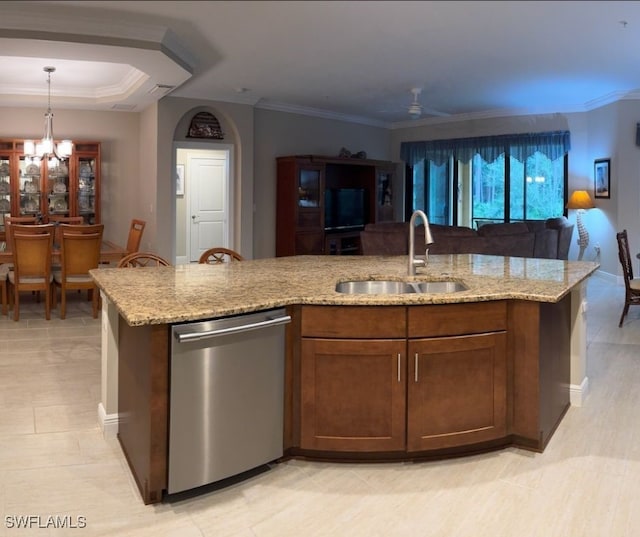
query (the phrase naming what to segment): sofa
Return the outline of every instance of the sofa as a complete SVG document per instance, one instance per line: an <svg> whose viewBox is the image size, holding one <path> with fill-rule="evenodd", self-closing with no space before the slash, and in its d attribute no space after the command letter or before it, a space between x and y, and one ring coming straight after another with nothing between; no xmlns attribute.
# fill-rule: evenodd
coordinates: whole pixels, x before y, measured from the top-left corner
<svg viewBox="0 0 640 537"><path fill-rule="evenodd" d="M485 224L477 230L468 227L431 224L430 229L434 241L429 247L429 254L462 254L466 253L567 260L574 227L564 216L540 221L531 221L508 223ZM362 255L408 255L409 224L405 222L367 224L360 234ZM415 230L415 252L420 255L424 250L424 228L421 224Z"/></svg>

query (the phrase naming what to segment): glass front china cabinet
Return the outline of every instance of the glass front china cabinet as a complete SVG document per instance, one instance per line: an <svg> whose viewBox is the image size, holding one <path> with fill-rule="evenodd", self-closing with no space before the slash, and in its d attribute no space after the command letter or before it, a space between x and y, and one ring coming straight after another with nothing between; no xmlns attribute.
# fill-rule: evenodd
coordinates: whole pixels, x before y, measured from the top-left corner
<svg viewBox="0 0 640 537"><path fill-rule="evenodd" d="M12 183L11 165L13 160L12 155L12 144L5 144L0 144L0 234L4 235L4 218L5 214L10 214L12 209L12 196L13 192Z"/></svg>
<svg viewBox="0 0 640 537"><path fill-rule="evenodd" d="M39 222L48 223L51 216L82 216L86 224L100 223L100 142L74 142L72 155L68 158L62 161L33 158L24 155L24 140L0 140L0 241L4 241L4 215L39 217Z"/></svg>

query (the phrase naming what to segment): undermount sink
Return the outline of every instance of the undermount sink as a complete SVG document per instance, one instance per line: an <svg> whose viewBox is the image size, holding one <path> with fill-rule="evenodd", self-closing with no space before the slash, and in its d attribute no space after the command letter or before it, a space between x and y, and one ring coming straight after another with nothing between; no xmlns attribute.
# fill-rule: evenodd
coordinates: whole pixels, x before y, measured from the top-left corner
<svg viewBox="0 0 640 537"><path fill-rule="evenodd" d="M468 290L467 286L460 282L452 281L438 281L416 282L385 280L358 280L341 282L336 285L336 291L340 293L351 294L394 294L427 293L451 293Z"/></svg>

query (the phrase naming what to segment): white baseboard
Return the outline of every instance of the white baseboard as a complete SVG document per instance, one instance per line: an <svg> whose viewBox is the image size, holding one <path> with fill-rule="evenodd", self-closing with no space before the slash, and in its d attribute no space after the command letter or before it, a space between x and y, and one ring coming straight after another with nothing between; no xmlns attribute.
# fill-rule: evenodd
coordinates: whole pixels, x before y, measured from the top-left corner
<svg viewBox="0 0 640 537"><path fill-rule="evenodd" d="M176 259L176 265L181 265L190 263L189 262L187 256L177 256Z"/></svg>
<svg viewBox="0 0 640 537"><path fill-rule="evenodd" d="M119 418L118 414L111 414L107 415L102 402L98 406L98 417L101 428L105 437L111 437L116 438L118 431Z"/></svg>
<svg viewBox="0 0 640 537"><path fill-rule="evenodd" d="M584 401L585 401L589 391L589 384L588 377L585 376L583 380L580 385L570 384L570 402L572 406L576 406L578 407L583 406Z"/></svg>

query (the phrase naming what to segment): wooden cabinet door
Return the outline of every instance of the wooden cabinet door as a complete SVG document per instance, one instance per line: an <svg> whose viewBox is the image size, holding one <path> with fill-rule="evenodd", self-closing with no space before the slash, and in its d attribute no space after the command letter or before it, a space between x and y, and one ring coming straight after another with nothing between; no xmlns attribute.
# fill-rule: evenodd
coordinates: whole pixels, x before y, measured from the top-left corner
<svg viewBox="0 0 640 537"><path fill-rule="evenodd" d="M302 342L301 377L301 449L348 452L370 452L401 451L405 449L406 387L406 365L405 358L406 340L356 340L304 338Z"/></svg>
<svg viewBox="0 0 640 537"><path fill-rule="evenodd" d="M506 436L506 332L475 335L411 340L408 345L408 399L407 448L408 452L452 447L486 441Z"/></svg>

